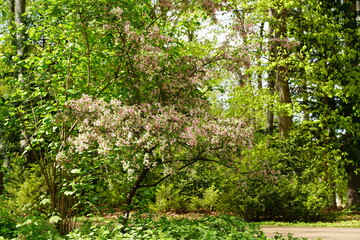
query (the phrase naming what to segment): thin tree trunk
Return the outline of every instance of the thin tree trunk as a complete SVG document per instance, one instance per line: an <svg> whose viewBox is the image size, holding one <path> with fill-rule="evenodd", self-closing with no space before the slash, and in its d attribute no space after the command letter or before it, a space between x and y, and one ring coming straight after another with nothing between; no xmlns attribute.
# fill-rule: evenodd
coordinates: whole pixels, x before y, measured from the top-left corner
<svg viewBox="0 0 360 240"><path fill-rule="evenodd" d="M128 221L130 214L131 208L132 202L133 204L133 199L135 195L137 190L140 188L141 184L145 179L147 175L150 170L149 168L144 168L146 169L143 169L140 175L137 179L129 193L127 194L126 203L126 209L125 209L123 217L124 217L123 222L123 224L126 224Z"/></svg>
<svg viewBox="0 0 360 240"><path fill-rule="evenodd" d="M336 191L336 187L335 183L331 183L330 186L331 190L330 188L331 192L330 199L330 207L331 209L335 209L337 208L337 204L336 197L337 199Z"/></svg>
<svg viewBox="0 0 360 240"><path fill-rule="evenodd" d="M360 20L360 0L356 0L356 8L355 6L356 12L356 20L358 24L358 25L359 26ZM358 31L358 34L360 34L360 27L359 27L358 27L357 31Z"/></svg>
<svg viewBox="0 0 360 240"><path fill-rule="evenodd" d="M3 171L0 170L0 194L1 196L4 192L4 175Z"/></svg>
<svg viewBox="0 0 360 240"><path fill-rule="evenodd" d="M272 105L271 103L268 107L267 112L267 130L266 130L268 135L272 135L274 131L274 114L272 109ZM270 70L268 74L268 76L267 83L270 95L273 96L275 89L275 81L276 75L274 70ZM270 61L276 61L277 53L278 43L273 41L270 41L270 47L269 45L270 53ZM270 25L269 30L269 36L272 37L274 36L274 26ZM270 10L269 13L272 17L272 13Z"/></svg>
<svg viewBox="0 0 360 240"><path fill-rule="evenodd" d="M13 25L15 20L15 0L9 0L9 12L10 10L9 19L10 25Z"/></svg>
<svg viewBox="0 0 360 240"><path fill-rule="evenodd" d="M23 19L23 15L25 12L25 10L26 0L15 0L14 11L14 18L17 29L23 27L24 23ZM16 38L18 46L17 53L22 56L24 53L23 46L22 48L23 37L24 35L22 30L16 32Z"/></svg>
<svg viewBox="0 0 360 240"><path fill-rule="evenodd" d="M304 121L309 121L310 119L309 112L307 108L308 108L309 104L309 98L308 89L306 81L306 79L305 78L302 86L303 92L303 104L305 105L305 109L303 111L303 115ZM301 70L301 71L305 76L304 72L306 71Z"/></svg>
<svg viewBox="0 0 360 240"><path fill-rule="evenodd" d="M274 114L272 110L271 109L270 110L271 106L268 106L267 113L267 133L268 135L272 135L274 131ZM275 86L274 82L271 78L269 79L268 80L268 84L269 90L272 96L274 94L274 90Z"/></svg>
<svg viewBox="0 0 360 240"><path fill-rule="evenodd" d="M25 54L24 39L24 33L23 26L24 28L23 14L25 13L26 1L27 0L13 0L15 1L10 1L10 7L14 12L14 20L16 31L16 35L15 33L16 38L17 56L22 60ZM23 82L23 70L20 66L18 69L18 79Z"/></svg>

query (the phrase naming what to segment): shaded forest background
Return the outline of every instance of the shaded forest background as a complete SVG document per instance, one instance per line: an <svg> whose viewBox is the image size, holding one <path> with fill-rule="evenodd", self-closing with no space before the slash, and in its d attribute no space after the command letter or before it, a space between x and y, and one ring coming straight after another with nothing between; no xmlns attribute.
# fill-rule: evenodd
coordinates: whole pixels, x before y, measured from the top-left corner
<svg viewBox="0 0 360 240"><path fill-rule="evenodd" d="M0 2L1 25L0 60L0 179L1 213L17 216L40 216L55 224L62 235L73 230L75 216L96 215L112 209L120 209L122 223L126 224L132 211L160 212L213 211L236 214L250 221L266 220L305 221L327 220L327 210L340 207L355 208L360 205L360 141L359 20L360 2L356 0L279 0L229 1L207 0L196 1L188 0L119 1L111 0L9 0Z"/></svg>

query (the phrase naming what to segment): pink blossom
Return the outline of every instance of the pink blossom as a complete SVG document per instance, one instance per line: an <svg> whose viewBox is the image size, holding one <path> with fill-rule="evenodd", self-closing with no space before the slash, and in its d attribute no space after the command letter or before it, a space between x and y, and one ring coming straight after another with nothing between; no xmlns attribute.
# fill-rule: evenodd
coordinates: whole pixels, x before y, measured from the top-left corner
<svg viewBox="0 0 360 240"><path fill-rule="evenodd" d="M145 104L128 106L114 100L109 103L98 99L93 99L88 96L83 96L80 100L68 102L72 116L79 120L79 134L71 139L71 143L76 152L85 152L92 148L97 148L98 153L104 157L112 155L122 162L124 170L133 173L143 166L150 167L156 165L156 155L164 161L171 162L186 157L197 156L197 148L208 156L221 159L225 156L230 158L252 142L251 133L240 120L232 119L218 119L211 116L202 110L193 109L189 115L177 111L175 106L165 106ZM128 162L128 152L132 155L132 159Z"/></svg>
<svg viewBox="0 0 360 240"><path fill-rule="evenodd" d="M122 15L123 11L120 7L117 7L113 9L109 12L112 14L117 15L115 16L120 17Z"/></svg>

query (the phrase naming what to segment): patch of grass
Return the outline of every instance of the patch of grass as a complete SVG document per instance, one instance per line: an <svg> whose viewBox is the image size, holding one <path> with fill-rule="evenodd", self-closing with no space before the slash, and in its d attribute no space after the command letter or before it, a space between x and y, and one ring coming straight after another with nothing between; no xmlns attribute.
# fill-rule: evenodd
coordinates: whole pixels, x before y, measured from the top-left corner
<svg viewBox="0 0 360 240"><path fill-rule="evenodd" d="M259 225L264 226L283 226L302 227L342 227L347 228L345 227L352 228L356 228L360 227L360 220L346 220L346 221L326 222L320 222L310 223L298 222L294 223L284 222L278 222L272 221L258 222Z"/></svg>
<svg viewBox="0 0 360 240"><path fill-rule="evenodd" d="M342 210L341 212L340 210L337 220L329 222L315 222L311 223L301 222L285 222L269 221L257 222L262 226L282 226L303 227L334 227L355 228L359 228L360 226L360 212L356 211Z"/></svg>

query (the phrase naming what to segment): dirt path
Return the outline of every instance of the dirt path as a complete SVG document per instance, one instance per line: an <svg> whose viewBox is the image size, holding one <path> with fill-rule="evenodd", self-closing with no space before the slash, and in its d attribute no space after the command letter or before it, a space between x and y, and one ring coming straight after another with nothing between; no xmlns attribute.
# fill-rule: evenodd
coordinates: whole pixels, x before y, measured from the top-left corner
<svg viewBox="0 0 360 240"><path fill-rule="evenodd" d="M279 233L286 237L288 233L292 233L293 237L302 238L314 239L333 240L360 240L360 228L339 228L317 227L294 227L272 226L264 226L260 228L266 235L268 237L273 237L277 231Z"/></svg>

